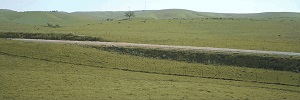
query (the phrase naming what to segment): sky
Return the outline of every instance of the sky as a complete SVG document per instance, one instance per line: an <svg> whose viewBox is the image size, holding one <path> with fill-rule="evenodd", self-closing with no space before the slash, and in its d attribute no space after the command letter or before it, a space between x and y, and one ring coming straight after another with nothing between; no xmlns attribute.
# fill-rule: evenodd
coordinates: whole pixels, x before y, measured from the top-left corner
<svg viewBox="0 0 300 100"><path fill-rule="evenodd" d="M230 13L249 13L272 12L300 12L300 0L0 0L0 9L8 9L18 11L51 11L55 10L68 12L85 11L120 11L149 10L172 9L185 9L202 12Z"/></svg>

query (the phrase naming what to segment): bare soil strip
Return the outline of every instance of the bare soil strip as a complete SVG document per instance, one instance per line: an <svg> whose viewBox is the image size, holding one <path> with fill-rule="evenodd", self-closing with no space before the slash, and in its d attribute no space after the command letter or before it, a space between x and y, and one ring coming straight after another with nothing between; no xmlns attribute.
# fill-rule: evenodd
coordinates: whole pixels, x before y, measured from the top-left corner
<svg viewBox="0 0 300 100"><path fill-rule="evenodd" d="M278 55L295 56L299 56L300 58L300 53L290 52L286 52L270 51L252 50L235 49L223 48L204 47L183 46L162 45L152 44L141 44L131 43L113 42L104 42L86 41L78 41L60 40L52 40L34 39L11 39L13 40L26 41L31 42L35 42L54 43L58 43L71 44L90 45L108 46L125 47L129 47L148 48L166 49L183 50L193 50L212 51L216 52L235 53L240 53L255 54L259 54Z"/></svg>

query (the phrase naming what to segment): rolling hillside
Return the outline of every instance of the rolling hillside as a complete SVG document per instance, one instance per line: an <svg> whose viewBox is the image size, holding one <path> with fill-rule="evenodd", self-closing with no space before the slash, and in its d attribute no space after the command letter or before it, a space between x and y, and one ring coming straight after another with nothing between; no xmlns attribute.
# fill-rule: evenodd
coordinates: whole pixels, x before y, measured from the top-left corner
<svg viewBox="0 0 300 100"><path fill-rule="evenodd" d="M165 10L153 10L139 11L135 11L136 17L137 18L157 19L168 19L179 18L183 18L187 19L194 18L213 17L226 17L222 14L213 13L197 12L188 10L176 9L167 9ZM125 18L124 16L124 12L126 11L120 11L118 12L75 12L71 14L75 15L85 17L101 19L113 18L114 19L121 19Z"/></svg>
<svg viewBox="0 0 300 100"><path fill-rule="evenodd" d="M47 23L54 23L61 24L88 21L102 20L111 19L115 19L119 20L127 17L124 17L124 11L114 11L116 12L108 11L84 12L74 12L70 13L64 12L48 12L38 11L22 12L18 12L10 10L4 9L0 9L0 22L8 22L25 24L42 25L46 24ZM224 14L220 13L198 12L194 11L179 9L168 9L164 10L155 10L139 11L135 11L136 17L134 18L151 19L172 19L177 18L181 19L182 18L186 19L199 18L254 18L300 18L300 14L298 13L284 12L271 12L267 13L247 14Z"/></svg>
<svg viewBox="0 0 300 100"><path fill-rule="evenodd" d="M123 42L133 44L148 44L176 46L227 48L232 49L242 49L246 51L275 51L300 53L300 13L280 12L275 12L251 14L229 14L202 12L178 9L136 11L133 19L125 20L124 11L113 12L109 11L97 12L76 12L40 11L19 12L0 8L0 91L0 99L8 100L45 99L69 99L73 100L82 99L112 99L139 99L163 100L178 99L186 100L213 99L234 99L245 100L284 99L297 100L300 96L300 78L299 74L300 58L292 56L269 56L261 53L261 57L254 54L241 55L237 53L228 53L204 51L183 50L176 50L165 51L152 47L156 49L122 48L116 46L108 47L97 45L81 45L77 44L43 43L16 41L10 38L21 38L81 40ZM272 67L267 68L268 64Z"/></svg>
<svg viewBox="0 0 300 100"><path fill-rule="evenodd" d="M16 32L39 33L72 33L90 36L101 37L108 40L115 41L133 43L153 44L176 45L190 46L207 47L230 48L235 49L245 49L271 51L300 52L299 40L300 34L299 25L300 27L300 13L278 12L274 12L254 14L228 14L201 12L197 12L188 10L176 9L169 9L165 10L157 10L135 11L136 16L131 20L125 20L124 11L114 12L75 12L71 13L63 12L44 12L40 11L22 12L17 12L9 10L0 10L0 32ZM43 27L48 23L55 25L63 26L60 28ZM105 21L108 19L115 19L112 21ZM152 20L141 21L146 19L150 19ZM173 19L171 20L163 20L165 19Z"/></svg>
<svg viewBox="0 0 300 100"><path fill-rule="evenodd" d="M186 19L197 18L216 18L214 17L223 18L279 18L283 17L288 18L300 18L300 14L299 13L285 12L270 12L262 13L242 14L236 14L220 13L200 12L193 11L189 10L179 9L166 9L164 10L153 10L139 11L135 11L136 15L137 18L141 18L160 19L165 19L182 18ZM75 12L70 14L75 15L89 18L104 19L110 18L119 19L123 19L124 17L124 11L114 12L107 12L103 11L105 12Z"/></svg>
<svg viewBox="0 0 300 100"><path fill-rule="evenodd" d="M0 22L8 22L24 24L44 25L47 23L56 23L61 24L73 22L84 21L89 21L89 19L88 18L84 18L79 16L75 16L65 12L44 12L40 11L24 12L17 12L4 10L0 10Z"/></svg>

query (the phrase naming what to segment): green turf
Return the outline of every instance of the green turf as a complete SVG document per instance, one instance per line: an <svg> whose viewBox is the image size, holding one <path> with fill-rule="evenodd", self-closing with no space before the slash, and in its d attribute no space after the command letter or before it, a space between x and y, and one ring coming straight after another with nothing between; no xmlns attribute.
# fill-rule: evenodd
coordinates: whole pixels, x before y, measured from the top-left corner
<svg viewBox="0 0 300 100"><path fill-rule="evenodd" d="M80 35L84 35L101 37L113 41L128 42L154 44L181 45L194 46L217 47L224 48L247 49L275 51L300 52L300 29L297 27L300 26L300 19L298 13L272 13L250 14L220 14L212 13L217 19L211 16L205 16L206 13L194 12L186 10L165 10L161 11L141 11L135 13L140 13L141 17L137 17L133 19L120 21L116 19L113 21L107 21L102 18L109 18L106 16L115 16L114 14L121 16L124 12L81 12L79 16L75 13L53 12L7 12L0 15L0 31L5 32L14 32L45 33L74 33ZM151 16L174 16L180 19L166 18L162 17L158 19L147 19ZM46 23L59 24L63 28L55 28L45 27ZM177 16L194 16L195 13L200 15L197 18L189 17L182 19ZM126 17L121 17L118 19L122 19ZM181 15L173 15L175 14L183 14Z"/></svg>
<svg viewBox="0 0 300 100"><path fill-rule="evenodd" d="M152 59L98 50L94 48L90 48L73 45L51 44L19 42L10 40L0 39L0 99L293 99L298 99L300 91L295 85L300 85L299 77L299 73L229 66L208 65L165 60ZM122 12L79 12L75 13L55 12L16 12L8 10L0 10L0 32L48 33L72 33L76 35L83 35L100 37L111 41L156 44L199 46L246 49L252 49L274 51L279 51L300 52L300 19L298 13L273 13L251 14L220 14L188 11L188 10L169 9L160 11L142 11L136 12L136 17L129 20L120 20L125 18ZM48 23L59 24L62 28L55 28L45 27ZM287 85L265 84L262 83L278 83ZM107 18L113 18L113 21L106 21Z"/></svg>
<svg viewBox="0 0 300 100"><path fill-rule="evenodd" d="M0 40L0 49L1 53L0 58L0 71L1 89L0 98L3 99L285 99L295 99L299 98L299 87L278 85L271 85L252 82L246 82L204 78L169 75L165 75L162 73L169 73L170 68L172 73L195 75L199 73L193 73L197 68L205 71L204 75L214 75L209 73L220 71L224 74L232 73L232 75L239 78L244 78L236 75L237 73L229 71L237 71L242 70L239 74L243 76L252 72L256 72L260 76L266 75L270 78L275 75L280 74L285 78L290 76L297 78L299 74L294 77L292 72L264 70L260 69L243 68L226 66L218 66L197 64L144 58L126 55L120 55L113 53L102 51L91 48L86 48L74 45L51 44L33 43L19 42L8 40ZM176 67L194 68L193 71L182 71ZM159 73L155 73L135 72L137 71L155 71ZM130 71L119 70L115 68L124 69L132 69ZM266 79L260 79L258 80L271 81ZM279 80L283 82L288 80Z"/></svg>

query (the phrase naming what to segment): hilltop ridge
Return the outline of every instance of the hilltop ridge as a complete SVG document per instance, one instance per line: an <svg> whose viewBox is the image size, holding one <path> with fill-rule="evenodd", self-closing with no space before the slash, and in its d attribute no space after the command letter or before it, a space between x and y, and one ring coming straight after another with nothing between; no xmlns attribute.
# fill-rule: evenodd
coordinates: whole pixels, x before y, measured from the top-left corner
<svg viewBox="0 0 300 100"><path fill-rule="evenodd" d="M126 11L100 11L78 12L74 12L70 13L66 12L62 12L56 11L57 12L49 11L35 11L19 12L11 10L5 9L0 9L0 22L4 22L2 21L8 22L26 24L44 24L48 22L59 23L67 23L85 21L105 20L108 19L117 19L115 20L125 19L124 12ZM287 12L272 12L262 13L240 14L218 13L204 12L200 12L182 9L166 9L162 10L146 10L134 11L136 16L135 17L135 18L146 19L182 19L205 18L300 18L300 14L299 13Z"/></svg>

